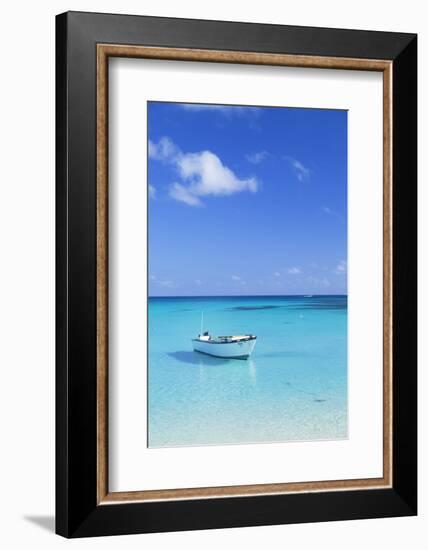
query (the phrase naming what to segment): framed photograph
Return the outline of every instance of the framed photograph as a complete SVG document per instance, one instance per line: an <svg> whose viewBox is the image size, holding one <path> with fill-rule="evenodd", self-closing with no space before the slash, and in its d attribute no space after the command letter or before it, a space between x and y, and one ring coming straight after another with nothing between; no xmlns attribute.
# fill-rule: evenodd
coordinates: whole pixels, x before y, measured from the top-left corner
<svg viewBox="0 0 428 550"><path fill-rule="evenodd" d="M57 411L57 533L66 537L74 537L415 515L417 510L416 327L416 35L408 34L70 12L57 16Z"/></svg>

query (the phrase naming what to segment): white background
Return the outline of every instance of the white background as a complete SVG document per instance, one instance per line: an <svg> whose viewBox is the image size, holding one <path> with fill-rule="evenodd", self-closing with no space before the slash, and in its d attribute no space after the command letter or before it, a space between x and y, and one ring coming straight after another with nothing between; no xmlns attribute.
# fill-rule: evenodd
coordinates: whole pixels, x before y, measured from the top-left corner
<svg viewBox="0 0 428 550"><path fill-rule="evenodd" d="M245 547L354 549L381 546L389 549L426 548L428 486L424 469L420 471L420 516L409 518L253 528L67 541L53 535L54 487L54 132L54 15L68 9L261 22L411 32L419 32L419 86L425 84L428 21L421 1L409 0L405 4L386 0L357 2L302 0L297 3L282 3L272 0L259 3L221 1L213 2L163 0L78 2L74 0L41 2L16 2L3 5L0 26L2 65L0 116L1 161L0 166L0 364L1 368L0 399L1 438L0 501L0 544L5 548L55 548L71 545L75 548L140 548L145 545L151 549L175 548L198 549ZM425 289L421 287L420 324L420 465L426 458L426 427L427 407L421 397L427 395L427 378L422 367L426 359L426 347L422 335L427 307ZM426 205L427 195L423 188L426 108L420 103L420 214ZM420 282L425 277L426 222L420 217Z"/></svg>
<svg viewBox="0 0 428 550"><path fill-rule="evenodd" d="M382 73L374 72L274 67L247 67L225 64L198 64L197 71L194 63L132 59L115 59L110 62L109 163L109 237L110 286L109 373L109 456L110 491L123 491L365 478L382 477L382 320L382 235L383 223L382 196L383 92ZM146 157L146 99L217 103L332 108L348 109L348 258L349 262L348 355L348 438L340 441L288 442L253 445L204 446L168 449L147 449L146 444L146 351L145 332L147 252L141 244L146 242Z"/></svg>

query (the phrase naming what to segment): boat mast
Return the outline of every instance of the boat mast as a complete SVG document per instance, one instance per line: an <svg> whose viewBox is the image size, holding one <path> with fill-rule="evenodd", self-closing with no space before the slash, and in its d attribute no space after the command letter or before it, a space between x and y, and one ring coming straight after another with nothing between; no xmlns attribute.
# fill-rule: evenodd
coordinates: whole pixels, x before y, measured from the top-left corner
<svg viewBox="0 0 428 550"><path fill-rule="evenodd" d="M203 332L203 312L202 310L201 317L201 328L200 333L202 336Z"/></svg>

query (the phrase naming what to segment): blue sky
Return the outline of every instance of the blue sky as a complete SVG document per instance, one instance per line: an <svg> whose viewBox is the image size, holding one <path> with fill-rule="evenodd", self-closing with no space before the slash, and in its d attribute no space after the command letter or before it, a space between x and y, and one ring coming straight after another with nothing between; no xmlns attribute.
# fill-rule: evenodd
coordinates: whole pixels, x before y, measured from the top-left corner
<svg viewBox="0 0 428 550"><path fill-rule="evenodd" d="M230 106L148 102L149 290L151 296L236 295L347 294L347 111L286 108Z"/></svg>

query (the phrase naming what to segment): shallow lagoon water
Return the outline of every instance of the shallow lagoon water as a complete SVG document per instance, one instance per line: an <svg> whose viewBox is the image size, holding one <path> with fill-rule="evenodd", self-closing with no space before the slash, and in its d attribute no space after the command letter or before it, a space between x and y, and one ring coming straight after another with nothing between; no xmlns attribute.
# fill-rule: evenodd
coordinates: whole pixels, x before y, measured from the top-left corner
<svg viewBox="0 0 428 550"><path fill-rule="evenodd" d="M149 298L149 333L148 402L149 426L148 441L149 447L164 447L342 439L347 437L347 296L259 296L253 297ZM215 358L192 351L191 339L199 333L202 310L204 314L204 328L214 335L251 333L257 335L257 343L250 360L229 360Z"/></svg>

